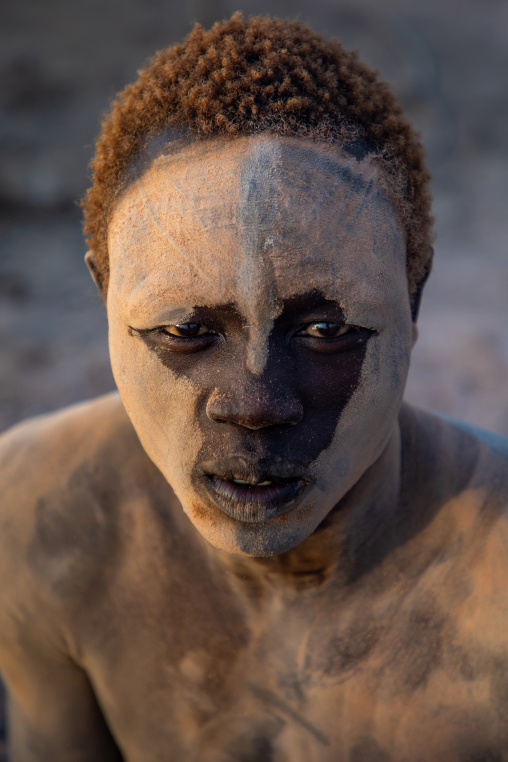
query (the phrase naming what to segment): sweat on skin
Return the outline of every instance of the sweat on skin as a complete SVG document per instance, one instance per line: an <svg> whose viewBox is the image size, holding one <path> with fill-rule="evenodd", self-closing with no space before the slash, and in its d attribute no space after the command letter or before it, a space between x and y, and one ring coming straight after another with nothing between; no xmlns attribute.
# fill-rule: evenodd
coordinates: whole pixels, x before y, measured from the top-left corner
<svg viewBox="0 0 508 762"><path fill-rule="evenodd" d="M201 141L160 155L125 189L113 211L109 233L111 272L108 302L112 364L120 392L21 424L0 439L0 665L10 696L11 762L289 762L505 762L508 758L507 542L508 450L505 442L400 404L414 338L406 279L404 236L375 160L352 158L338 146L268 135Z"/></svg>
<svg viewBox="0 0 508 762"><path fill-rule="evenodd" d="M123 194L112 215L109 234L111 277L107 299L112 367L121 397L146 452L172 485L185 511L205 538L221 549L257 557L286 551L310 535L334 505L381 454L391 436L404 389L414 334L406 279L404 235L379 176L379 170L371 159L355 160L335 146L315 145L291 138L252 136L230 141L207 141L168 157L163 155ZM273 395L278 421L269 419L269 425L299 424L284 440L284 457L300 467L309 483L301 497L285 514L264 521L240 522L218 509L202 492L196 500L195 468L217 451L223 456L247 456L245 442L256 442L258 458L277 454L269 432L259 430L233 444L229 431L223 440L214 409L223 406L233 416L252 403L252 397L273 416ZM297 322L334 321L365 331L362 360L346 401L342 375L323 374L321 393L328 421L319 412L304 409L304 389L280 387L273 365L296 361L290 350L284 351ZM156 352L136 332L174 324L218 322L229 319L232 333L206 351L183 356L159 340ZM300 297L303 302L284 331L273 330ZM219 373L213 361L218 353L228 353L230 374ZM334 365L352 365L351 351L339 352ZM323 300L304 321L302 315L312 302L309 293ZM311 446L319 429L319 447ZM320 363L331 365L333 361L325 356ZM238 315L236 327L230 313Z"/></svg>

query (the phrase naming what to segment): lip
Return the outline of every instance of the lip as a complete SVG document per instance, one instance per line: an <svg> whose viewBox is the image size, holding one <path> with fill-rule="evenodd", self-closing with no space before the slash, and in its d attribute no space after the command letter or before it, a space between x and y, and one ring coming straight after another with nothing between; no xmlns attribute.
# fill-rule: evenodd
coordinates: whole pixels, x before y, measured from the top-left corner
<svg viewBox="0 0 508 762"><path fill-rule="evenodd" d="M293 479L278 483L274 482L269 486L249 486L237 484L229 480L225 480L213 475L208 475L207 479L214 494L212 496L217 506L231 517L237 520L250 523L260 523L283 513L292 506L304 485L302 480Z"/></svg>
<svg viewBox="0 0 508 762"><path fill-rule="evenodd" d="M233 519L248 523L260 523L281 515L291 508L299 500L309 481L297 473L287 464L278 464L277 468L264 468L262 462L250 463L242 458L229 458L205 470L201 483L208 497L219 508ZM268 482L267 486L262 484Z"/></svg>

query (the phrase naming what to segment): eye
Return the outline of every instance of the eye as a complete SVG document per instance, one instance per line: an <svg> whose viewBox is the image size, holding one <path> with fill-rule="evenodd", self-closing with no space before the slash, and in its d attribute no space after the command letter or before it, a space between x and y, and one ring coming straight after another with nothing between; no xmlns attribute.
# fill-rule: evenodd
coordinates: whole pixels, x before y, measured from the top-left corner
<svg viewBox="0 0 508 762"><path fill-rule="evenodd" d="M185 323L183 324L165 326L161 328L161 332L162 332L171 336L182 338L193 338L214 333L204 325L197 323Z"/></svg>
<svg viewBox="0 0 508 762"><path fill-rule="evenodd" d="M307 325L299 334L319 338L337 338L351 331L351 326L346 325L333 322L320 321Z"/></svg>

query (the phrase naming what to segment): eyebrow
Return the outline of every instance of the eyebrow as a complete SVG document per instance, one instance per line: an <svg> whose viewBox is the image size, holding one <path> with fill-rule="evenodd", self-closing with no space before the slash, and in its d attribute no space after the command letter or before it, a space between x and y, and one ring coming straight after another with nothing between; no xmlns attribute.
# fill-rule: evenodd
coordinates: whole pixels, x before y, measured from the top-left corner
<svg viewBox="0 0 508 762"><path fill-rule="evenodd" d="M318 289L313 289L309 291L289 297L282 302L283 307L281 315L291 313L308 311L325 307L332 308L343 313L343 309L339 302L328 298Z"/></svg>
<svg viewBox="0 0 508 762"><path fill-rule="evenodd" d="M242 315L236 304L229 302L228 303L211 305L197 303L191 306L182 306L170 305L159 309L149 316L146 322L155 325L164 325L179 324L192 317L198 312L203 311L224 315L226 313L243 321ZM330 299L317 289L313 289L309 291L288 297L282 301L282 309L275 320L287 317L292 314L306 312L322 308L330 308L344 316L344 311L340 303ZM136 323L134 317L131 322ZM135 324L130 327L136 328Z"/></svg>
<svg viewBox="0 0 508 762"><path fill-rule="evenodd" d="M142 326L136 324L141 323L148 323L154 326L161 325L172 325L181 323L191 316L192 312L196 309L195 307L181 306L168 306L143 314L143 305L136 305L130 309L131 316L127 319L131 328L141 328ZM137 318L135 312L138 311L142 314Z"/></svg>

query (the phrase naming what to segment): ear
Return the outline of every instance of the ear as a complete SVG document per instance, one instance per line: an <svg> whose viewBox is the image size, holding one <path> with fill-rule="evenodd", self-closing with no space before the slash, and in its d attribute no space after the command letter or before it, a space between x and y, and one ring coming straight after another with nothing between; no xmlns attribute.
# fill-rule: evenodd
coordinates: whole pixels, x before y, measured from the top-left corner
<svg viewBox="0 0 508 762"><path fill-rule="evenodd" d="M85 253L85 262L89 270L93 280L104 300L105 296L103 288L103 278L101 272L97 266L95 262L95 253L90 250Z"/></svg>
<svg viewBox="0 0 508 762"><path fill-rule="evenodd" d="M416 290L411 299L411 314L413 323L416 324L418 317L424 287L428 278L430 274L432 265L432 261L434 253L433 247L429 247L431 248L431 255L430 264L424 276L418 285Z"/></svg>

